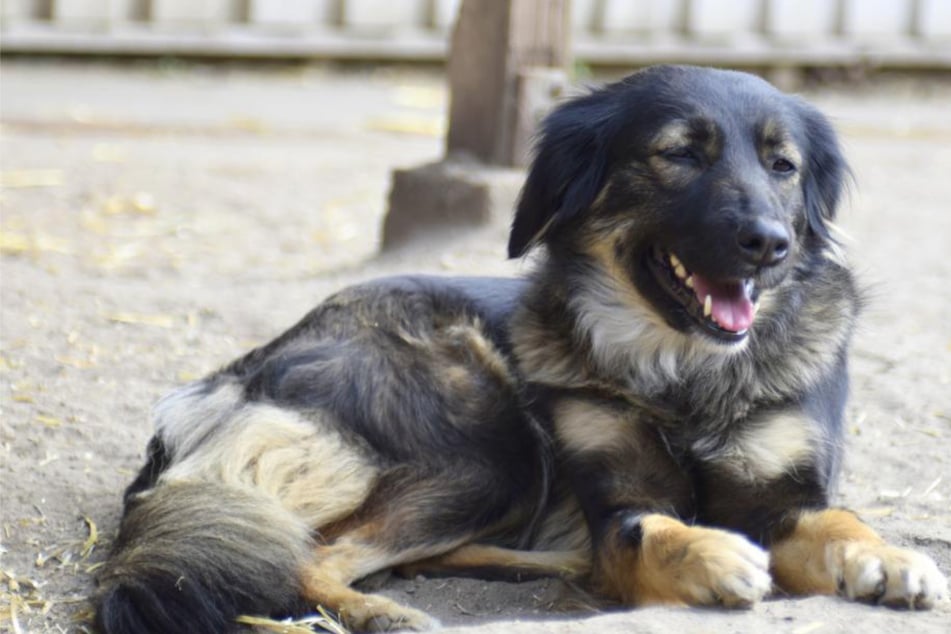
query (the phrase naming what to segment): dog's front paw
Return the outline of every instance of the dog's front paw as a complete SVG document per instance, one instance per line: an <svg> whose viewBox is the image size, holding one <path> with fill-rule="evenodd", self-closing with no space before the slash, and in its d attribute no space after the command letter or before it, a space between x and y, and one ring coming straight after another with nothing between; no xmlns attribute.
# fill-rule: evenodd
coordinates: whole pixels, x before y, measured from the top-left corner
<svg viewBox="0 0 951 634"><path fill-rule="evenodd" d="M928 609L948 597L948 583L931 558L924 554L906 549L879 544L858 543L843 543L834 555L836 562L832 567L837 569L837 586L839 594L849 599L898 608L917 609Z"/></svg>
<svg viewBox="0 0 951 634"><path fill-rule="evenodd" d="M769 554L740 535L714 529L693 528L683 557L681 582L682 588L692 599L689 603L705 605L722 605L728 607L748 607L760 600L771 590L772 582L769 572Z"/></svg>
<svg viewBox="0 0 951 634"><path fill-rule="evenodd" d="M739 534L717 529L687 526L674 520L657 516L645 519L641 558L643 569L639 571L643 602L685 603L691 605L715 605L736 608L750 607L771 591L772 581L769 571L769 554Z"/></svg>

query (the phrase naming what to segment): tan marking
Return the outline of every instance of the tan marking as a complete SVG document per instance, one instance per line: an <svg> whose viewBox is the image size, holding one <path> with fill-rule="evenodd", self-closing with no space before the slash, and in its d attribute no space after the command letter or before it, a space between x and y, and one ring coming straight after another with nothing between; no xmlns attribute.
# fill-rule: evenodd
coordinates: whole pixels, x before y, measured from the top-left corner
<svg viewBox="0 0 951 634"><path fill-rule="evenodd" d="M591 204L589 208L592 210L597 210L602 207L610 192L612 183L609 179L606 184L603 186L594 200Z"/></svg>
<svg viewBox="0 0 951 634"><path fill-rule="evenodd" d="M408 629L417 630L431 629L436 623L432 618L420 611L403 606L392 600L382 596L365 594L351 588L350 584L368 574L392 566L399 558L378 548L344 539L332 545L317 548L315 562L307 565L301 572L302 597L308 602L334 611L348 628L359 631L374 630Z"/></svg>
<svg viewBox="0 0 951 634"><path fill-rule="evenodd" d="M615 411L593 405L589 401L570 399L559 401L555 409L555 428L557 436L562 445L570 451L581 453L595 451L616 450L626 442L630 432L629 423Z"/></svg>
<svg viewBox="0 0 951 634"><path fill-rule="evenodd" d="M771 169L771 162L779 158L787 159L794 167L795 171L779 182L779 186L788 192L800 186L802 172L803 158L801 151L788 132L780 123L774 120L770 120L765 123L761 131L758 150L761 159L768 169Z"/></svg>
<svg viewBox="0 0 951 634"><path fill-rule="evenodd" d="M313 561L305 566L300 574L303 597L307 600L335 611L347 626L355 630L430 629L439 624L423 612L403 606L385 597L365 594L349 587L352 583L377 571L439 556L463 546L472 536L417 544L411 547L397 549L382 545L392 541L392 527L401 523L391 517L385 520L354 524L328 544L319 546L315 549Z"/></svg>
<svg viewBox="0 0 951 634"><path fill-rule="evenodd" d="M755 319L760 321L775 313L779 307L777 303L777 293L772 289L764 289L757 300L757 306Z"/></svg>
<svg viewBox="0 0 951 634"><path fill-rule="evenodd" d="M511 578L552 576L570 579L581 577L590 571L590 553L586 550L562 551L522 551L503 548L488 545L468 544L446 554L414 562L401 567L401 573L410 578L418 574L461 574L488 569L496 569L506 577Z"/></svg>
<svg viewBox="0 0 951 634"><path fill-rule="evenodd" d="M474 388L473 374L468 368L458 365L452 365L443 368L437 373L437 377L444 385L447 393L452 394L463 393L467 393Z"/></svg>
<svg viewBox="0 0 951 634"><path fill-rule="evenodd" d="M802 464L814 453L817 433L816 424L801 412L773 414L761 422L753 423L735 438L729 447L715 455L713 462L726 468L739 477L749 481L774 479Z"/></svg>
<svg viewBox="0 0 951 634"><path fill-rule="evenodd" d="M279 500L283 506L316 529L351 513L362 504L376 481L379 469L327 425L304 419L293 412L268 405L246 404L220 425L214 438L197 446L191 453L163 474L161 482L212 480L233 486L254 488Z"/></svg>
<svg viewBox="0 0 951 634"><path fill-rule="evenodd" d="M473 324L461 324L448 328L447 332L453 336L462 340L482 367L494 375L499 382L504 385L515 386L515 378L506 360L491 341L487 339L483 333L481 322L477 321Z"/></svg>
<svg viewBox="0 0 951 634"><path fill-rule="evenodd" d="M776 153L791 161L797 168L802 166L803 161L803 157L800 149L793 139L790 135L788 130L779 122L775 120L769 120L763 126L761 133L761 145L764 151Z"/></svg>
<svg viewBox="0 0 951 634"><path fill-rule="evenodd" d="M702 605L723 605L729 607L745 607L759 600L770 590L771 582L767 570L770 558L767 553L740 535L717 529L688 526L673 518L653 513L641 519L642 537L640 545L619 544L618 536L610 536L598 554L597 580L602 592L629 605L661 604Z"/></svg>
<svg viewBox="0 0 951 634"><path fill-rule="evenodd" d="M688 145L692 142L691 128L687 121L677 120L663 126L650 142L650 146L654 152L661 152L671 150L684 145Z"/></svg>
<svg viewBox="0 0 951 634"><path fill-rule="evenodd" d="M661 178L668 187L685 187L699 172L695 166L673 161L665 157L663 153L684 146L694 147L691 129L688 123L684 121L677 121L663 127L651 142L652 153L647 159L647 163L651 170ZM701 151L705 153L710 149L704 146Z"/></svg>

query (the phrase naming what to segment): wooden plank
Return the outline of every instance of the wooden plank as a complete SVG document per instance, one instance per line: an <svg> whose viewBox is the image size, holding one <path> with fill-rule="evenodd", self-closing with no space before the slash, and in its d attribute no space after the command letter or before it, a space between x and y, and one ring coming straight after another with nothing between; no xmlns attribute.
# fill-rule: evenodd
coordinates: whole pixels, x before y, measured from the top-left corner
<svg viewBox="0 0 951 634"><path fill-rule="evenodd" d="M0 5L0 20L3 24L14 23L39 19L42 17L37 3L30 0L4 0Z"/></svg>
<svg viewBox="0 0 951 634"><path fill-rule="evenodd" d="M598 21L600 30L607 34L628 34L632 33L651 34L663 34L682 30L687 7L687 0L605 0L602 5L602 10Z"/></svg>
<svg viewBox="0 0 951 634"><path fill-rule="evenodd" d="M240 16L240 3L235 0L152 0L150 16L151 20L158 24L194 24L223 26L227 23L236 21Z"/></svg>
<svg viewBox="0 0 951 634"><path fill-rule="evenodd" d="M254 24L279 27L293 27L300 31L316 25L328 26L339 23L339 2L335 0L250 0L248 11L248 21Z"/></svg>
<svg viewBox="0 0 951 634"><path fill-rule="evenodd" d="M113 16L114 12L113 3L109 0L54 0L52 4L52 17L57 22L70 25L82 25L107 24Z"/></svg>
<svg viewBox="0 0 951 634"><path fill-rule="evenodd" d="M427 23L429 7L427 0L344 0L342 7L342 21L345 26L358 30L371 31L420 28Z"/></svg>
<svg viewBox="0 0 951 634"><path fill-rule="evenodd" d="M873 47L841 39L806 42L800 45L773 46L768 40L754 38L743 42L728 42L721 44L705 44L686 38L646 42L576 38L573 47L575 56L579 61L592 65L618 66L628 64L645 65L661 63L678 63L743 67L759 67L772 65L791 66L832 67L858 65L878 68L951 70L951 46L922 46L907 39L884 41Z"/></svg>
<svg viewBox="0 0 951 634"><path fill-rule="evenodd" d="M910 35L914 10L913 0L843 0L842 15L842 33L848 36L866 39Z"/></svg>
<svg viewBox="0 0 951 634"><path fill-rule="evenodd" d="M401 33L389 38L354 38L341 31L321 30L290 37L236 27L201 32L192 30L173 32L138 23L123 23L106 33L65 31L49 24L31 20L6 23L0 41L0 49L3 53L87 55L171 55L260 59L310 58L373 61L440 61L447 57L446 39L433 32ZM745 67L759 67L776 64L821 67L859 64L882 68L951 70L951 46L907 39L883 41L872 47L842 39L820 40L776 46L763 39L717 44L699 43L686 37L675 37L649 41L578 37L571 43L575 58L593 66L644 65L658 63L690 63Z"/></svg>
<svg viewBox="0 0 951 634"><path fill-rule="evenodd" d="M821 39L830 37L836 30L839 9L837 3L826 0L769 0L766 9L764 30L766 34L783 39Z"/></svg>
<svg viewBox="0 0 951 634"><path fill-rule="evenodd" d="M446 59L448 46L445 38L430 33L414 32L387 38L355 38L341 31L323 30L298 34L293 37L272 33L250 30L243 26L196 30L192 28L179 29L165 28L156 29L153 24L125 24L106 33L66 31L34 22L18 24L4 29L0 42L0 49L5 53L46 53L88 55L170 55L212 57L238 57L252 59L278 59L309 58L372 61L419 61L434 62Z"/></svg>
<svg viewBox="0 0 951 634"><path fill-rule="evenodd" d="M915 32L929 39L936 39L946 40L951 39L951 0L920 0Z"/></svg>
<svg viewBox="0 0 951 634"><path fill-rule="evenodd" d="M763 5L759 0L732 0L726 3L719 0L692 0L688 5L688 12L686 18L686 31L703 39L720 39L741 37L759 31L762 23Z"/></svg>
<svg viewBox="0 0 951 634"><path fill-rule="evenodd" d="M578 32L590 32L599 28L600 22L600 7L603 0L571 0L570 5L570 20L573 31Z"/></svg>

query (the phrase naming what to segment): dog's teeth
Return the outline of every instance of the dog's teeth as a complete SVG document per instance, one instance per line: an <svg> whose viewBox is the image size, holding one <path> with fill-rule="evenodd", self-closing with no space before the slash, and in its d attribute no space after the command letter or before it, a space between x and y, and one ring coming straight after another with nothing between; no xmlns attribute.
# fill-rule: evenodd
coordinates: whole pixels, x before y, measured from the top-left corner
<svg viewBox="0 0 951 634"><path fill-rule="evenodd" d="M691 275L684 280L684 283L687 288L692 289L694 288L694 283L693 276Z"/></svg>
<svg viewBox="0 0 951 634"><path fill-rule="evenodd" d="M712 313L712 299L711 295L707 294L704 301L703 308L703 313L704 317L710 317Z"/></svg>
<svg viewBox="0 0 951 634"><path fill-rule="evenodd" d="M683 266L675 254L671 253L669 256L670 265L676 270L679 267Z"/></svg>
<svg viewBox="0 0 951 634"><path fill-rule="evenodd" d="M674 268L674 271L678 278L684 280L687 276L687 272L685 268L682 264L678 263Z"/></svg>

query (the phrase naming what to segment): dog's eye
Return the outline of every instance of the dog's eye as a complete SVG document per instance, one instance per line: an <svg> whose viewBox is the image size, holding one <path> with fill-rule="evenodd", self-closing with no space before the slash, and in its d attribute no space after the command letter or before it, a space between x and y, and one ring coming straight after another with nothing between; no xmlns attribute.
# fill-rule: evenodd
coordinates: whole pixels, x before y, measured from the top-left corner
<svg viewBox="0 0 951 634"><path fill-rule="evenodd" d="M789 173L795 171L795 167L792 162L786 159L781 158L775 160L772 165L772 169L774 172L785 173Z"/></svg>
<svg viewBox="0 0 951 634"><path fill-rule="evenodd" d="M699 163L699 158L695 151L690 146L683 146L681 147L677 147L666 150L662 153L665 158L672 161L679 162Z"/></svg>

